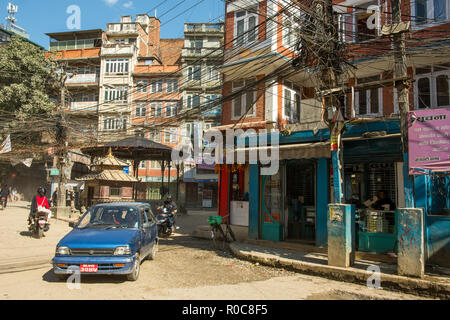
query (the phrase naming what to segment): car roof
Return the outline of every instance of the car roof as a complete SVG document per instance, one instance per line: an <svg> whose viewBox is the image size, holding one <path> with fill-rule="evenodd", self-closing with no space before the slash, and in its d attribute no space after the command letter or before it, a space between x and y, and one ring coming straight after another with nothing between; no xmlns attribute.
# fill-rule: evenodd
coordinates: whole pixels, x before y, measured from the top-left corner
<svg viewBox="0 0 450 320"><path fill-rule="evenodd" d="M152 206L148 203L129 202L117 202L113 203L109 203L96 205L95 207L150 207Z"/></svg>

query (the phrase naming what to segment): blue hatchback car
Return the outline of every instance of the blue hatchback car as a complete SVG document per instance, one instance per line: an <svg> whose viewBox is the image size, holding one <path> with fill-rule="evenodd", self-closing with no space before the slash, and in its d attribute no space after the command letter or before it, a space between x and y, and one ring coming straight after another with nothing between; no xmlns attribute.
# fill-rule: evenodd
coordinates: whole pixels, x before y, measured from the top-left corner
<svg viewBox="0 0 450 320"><path fill-rule="evenodd" d="M94 206L87 211L77 224L70 224L74 229L58 243L55 256L52 261L55 275L62 279L79 270L81 274L126 275L129 281L136 281L139 276L141 263L147 259L153 260L156 256L159 240L156 219L149 204L139 203L114 203Z"/></svg>

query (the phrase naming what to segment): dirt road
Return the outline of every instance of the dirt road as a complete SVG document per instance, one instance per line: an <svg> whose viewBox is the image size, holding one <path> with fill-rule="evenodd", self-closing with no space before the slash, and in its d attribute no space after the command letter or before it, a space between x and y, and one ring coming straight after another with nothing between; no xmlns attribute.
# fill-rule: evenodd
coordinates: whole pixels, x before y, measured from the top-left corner
<svg viewBox="0 0 450 320"><path fill-rule="evenodd" d="M61 282L53 275L50 264L31 264L26 268L21 267L22 260L30 262L33 257L38 261L52 258L56 245L60 238L70 230L65 223L60 222L53 225L52 229L45 239L37 240L27 237L25 220L28 211L22 206L9 209L9 212L0 214L0 253L3 258L0 267L0 299L58 299L67 300L90 299L116 299L183 300L197 299L237 300L254 300L349 299L417 299L418 297L334 281L321 278L298 274L278 269L257 265L236 259L226 252L219 252L212 250L210 241L192 238L188 235L179 234L170 239L162 239L156 261L145 261L142 266L140 279L136 282L127 282L123 277L93 276L83 276L80 288L71 290L66 282ZM182 230L187 230L194 225L193 221L198 219L198 223L204 223L204 216L191 216L178 219ZM183 229L183 221L190 226Z"/></svg>

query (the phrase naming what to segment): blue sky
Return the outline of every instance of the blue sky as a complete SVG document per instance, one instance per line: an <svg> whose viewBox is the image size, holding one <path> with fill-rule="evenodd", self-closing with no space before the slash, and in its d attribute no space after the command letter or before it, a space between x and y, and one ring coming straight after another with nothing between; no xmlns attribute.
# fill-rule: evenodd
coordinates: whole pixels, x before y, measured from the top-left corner
<svg viewBox="0 0 450 320"><path fill-rule="evenodd" d="M49 38L44 33L71 31L67 27L66 22L70 15L66 11L69 6L76 5L81 8L81 29L106 29L106 23L119 22L122 15L133 15L147 13L151 16L155 16L155 10L149 11L153 8L162 3L157 10L157 15L162 22L161 38L182 38L184 29L183 24L187 22L217 22L219 18L224 19L224 0L204 0L196 6L185 13L181 13L202 0L86 0L12 0L20 8L16 16L17 20L16 24L28 31L31 40L47 48L49 44ZM0 24L4 24L7 14L6 7L11 0L0 0Z"/></svg>

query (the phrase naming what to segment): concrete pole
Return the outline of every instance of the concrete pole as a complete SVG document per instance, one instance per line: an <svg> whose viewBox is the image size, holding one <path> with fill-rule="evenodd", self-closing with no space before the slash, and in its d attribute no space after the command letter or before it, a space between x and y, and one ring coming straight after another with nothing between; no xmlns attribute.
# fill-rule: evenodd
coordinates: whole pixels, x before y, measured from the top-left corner
<svg viewBox="0 0 450 320"><path fill-rule="evenodd" d="M408 114L410 110L409 95L410 82L406 78L408 77L407 70L406 48L405 41L405 31L393 33L394 57L395 61L394 72L394 78L403 80L396 80L396 85L401 121L401 127L402 143L404 163L404 180L405 202L407 208L414 208L413 189L413 183L412 178L409 174L409 170L408 123ZM401 0L392 0L392 6L393 24L398 25L402 22L401 13Z"/></svg>

